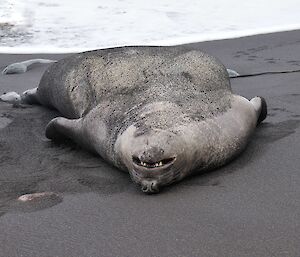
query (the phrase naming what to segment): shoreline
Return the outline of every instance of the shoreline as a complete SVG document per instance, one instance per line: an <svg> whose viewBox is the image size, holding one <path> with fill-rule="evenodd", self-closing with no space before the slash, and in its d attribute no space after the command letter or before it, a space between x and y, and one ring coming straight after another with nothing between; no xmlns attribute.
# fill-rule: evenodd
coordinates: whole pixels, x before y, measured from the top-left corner
<svg viewBox="0 0 300 257"><path fill-rule="evenodd" d="M0 46L0 54L66 54L82 52L89 51L97 49L103 49L116 47L129 46L136 46L140 45L149 46L168 46L185 45L201 43L206 43L218 41L239 39L243 38L247 38L255 36L261 36L280 33L295 32L300 31L300 25L290 25L288 29L287 26L281 27L257 30L247 30L240 32L237 36L236 32L229 33L231 32L218 33L214 35L206 36L201 36L179 37L174 39L156 40L152 42L145 42L147 43L137 42L133 41L132 43L128 44L123 44L105 45L97 47L85 47L81 48L75 47L71 47L65 48L61 47L44 46L41 48L35 46L33 47L18 47L20 46L10 47Z"/></svg>

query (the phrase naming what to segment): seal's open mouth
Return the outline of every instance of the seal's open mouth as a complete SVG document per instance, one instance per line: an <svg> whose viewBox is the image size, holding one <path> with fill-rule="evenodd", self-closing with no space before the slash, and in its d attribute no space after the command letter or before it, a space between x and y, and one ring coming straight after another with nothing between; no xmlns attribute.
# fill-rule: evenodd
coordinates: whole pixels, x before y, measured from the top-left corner
<svg viewBox="0 0 300 257"><path fill-rule="evenodd" d="M176 158L174 157L163 159L157 162L145 162L141 161L138 157L132 157L133 163L139 166L146 168L156 168L161 167L172 164L175 160Z"/></svg>

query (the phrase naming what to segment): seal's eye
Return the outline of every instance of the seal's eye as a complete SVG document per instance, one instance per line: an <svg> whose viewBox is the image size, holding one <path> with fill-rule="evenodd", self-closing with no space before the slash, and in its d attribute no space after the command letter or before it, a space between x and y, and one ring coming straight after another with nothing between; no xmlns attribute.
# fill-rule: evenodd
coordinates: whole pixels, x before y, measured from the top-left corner
<svg viewBox="0 0 300 257"><path fill-rule="evenodd" d="M148 162L150 161L144 162L137 157L135 156L133 156L132 159L134 164L147 168L153 168L162 167L169 164L173 163L175 159L175 157L174 157L163 159L157 162Z"/></svg>

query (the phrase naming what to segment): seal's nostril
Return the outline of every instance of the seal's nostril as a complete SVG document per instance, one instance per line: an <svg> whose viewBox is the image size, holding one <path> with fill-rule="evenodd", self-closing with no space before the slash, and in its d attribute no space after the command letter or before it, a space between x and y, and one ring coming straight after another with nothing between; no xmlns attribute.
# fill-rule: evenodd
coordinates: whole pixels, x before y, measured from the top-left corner
<svg viewBox="0 0 300 257"><path fill-rule="evenodd" d="M149 186L142 186L142 191L145 193L149 193L150 191L148 187Z"/></svg>
<svg viewBox="0 0 300 257"><path fill-rule="evenodd" d="M145 193L151 194L156 193L160 192L159 191L158 185L157 181L143 181L141 185L141 190Z"/></svg>
<svg viewBox="0 0 300 257"><path fill-rule="evenodd" d="M154 182L152 182L151 185L151 191L152 193L160 191L158 189L158 185L156 181Z"/></svg>

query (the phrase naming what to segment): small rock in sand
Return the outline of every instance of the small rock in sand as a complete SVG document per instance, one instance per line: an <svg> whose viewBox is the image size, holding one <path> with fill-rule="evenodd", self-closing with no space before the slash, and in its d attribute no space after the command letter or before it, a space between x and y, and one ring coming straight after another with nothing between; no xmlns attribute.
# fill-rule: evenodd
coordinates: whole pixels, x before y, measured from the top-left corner
<svg viewBox="0 0 300 257"><path fill-rule="evenodd" d="M36 200L41 200L43 198L47 198L51 197L55 198L59 198L58 194L57 194L53 192L41 192L39 193L25 194L19 197L18 200L18 201L22 202L26 202Z"/></svg>

